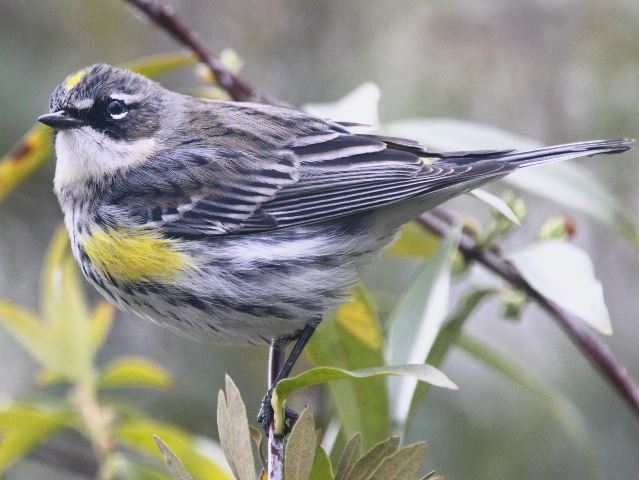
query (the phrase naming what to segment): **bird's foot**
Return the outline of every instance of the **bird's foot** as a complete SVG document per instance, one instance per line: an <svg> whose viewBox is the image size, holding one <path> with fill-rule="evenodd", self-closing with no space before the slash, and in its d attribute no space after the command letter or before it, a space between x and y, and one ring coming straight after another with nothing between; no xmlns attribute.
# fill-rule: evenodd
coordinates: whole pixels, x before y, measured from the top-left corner
<svg viewBox="0 0 639 480"><path fill-rule="evenodd" d="M269 427L273 419L274 413L271 402L272 394L272 389L269 390L264 397L261 402L260 410L257 417L257 420L262 426L268 436ZM299 414L293 410L285 406L284 433L286 436L292 429L299 416Z"/></svg>

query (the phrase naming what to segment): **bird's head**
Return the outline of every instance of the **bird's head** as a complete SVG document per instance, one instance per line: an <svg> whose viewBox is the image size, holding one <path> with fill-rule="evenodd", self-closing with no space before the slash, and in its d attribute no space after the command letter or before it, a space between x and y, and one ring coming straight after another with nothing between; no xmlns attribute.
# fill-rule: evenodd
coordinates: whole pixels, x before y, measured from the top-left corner
<svg viewBox="0 0 639 480"><path fill-rule="evenodd" d="M79 180L94 179L134 165L147 158L161 147L161 137L162 119L174 117L167 109L176 103L171 101L171 93L145 77L130 71L103 64L95 64L70 75L54 89L49 100L49 112L37 120L57 130L56 149L57 156L56 185L74 183Z"/></svg>
<svg viewBox="0 0 639 480"><path fill-rule="evenodd" d="M135 140L152 135L160 127L160 117L163 107L165 90L155 83L144 77L130 71L103 64L96 64L73 73L54 89L49 100L49 113L39 117L39 121L59 131L78 130L86 132L90 130L116 141L123 140Z"/></svg>

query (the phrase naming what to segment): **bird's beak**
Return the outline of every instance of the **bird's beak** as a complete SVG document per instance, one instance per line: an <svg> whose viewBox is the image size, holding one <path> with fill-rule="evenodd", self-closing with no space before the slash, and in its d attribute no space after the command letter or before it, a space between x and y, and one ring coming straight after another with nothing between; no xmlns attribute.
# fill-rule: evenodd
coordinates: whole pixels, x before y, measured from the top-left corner
<svg viewBox="0 0 639 480"><path fill-rule="evenodd" d="M65 130L79 127L84 125L83 121L77 118L71 116L63 110L60 110L55 112L42 115L43 116L38 117L38 121L57 130Z"/></svg>

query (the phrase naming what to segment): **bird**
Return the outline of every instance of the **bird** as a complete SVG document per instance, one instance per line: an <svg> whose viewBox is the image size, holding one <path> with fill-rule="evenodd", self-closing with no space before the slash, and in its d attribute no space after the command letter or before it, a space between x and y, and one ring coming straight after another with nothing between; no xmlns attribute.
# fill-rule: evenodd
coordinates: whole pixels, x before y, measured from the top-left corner
<svg viewBox="0 0 639 480"><path fill-rule="evenodd" d="M437 152L409 139L359 132L356 124L321 118L287 106L202 99L171 91L133 71L97 63L69 75L51 93L48 112L37 119L55 130L56 163L53 187L63 213L73 254L85 278L105 297L120 308L182 333L219 343L249 345L297 342L265 395L259 419L265 426L270 421L269 396L275 383L288 375L305 345L324 316L347 299L361 269L395 238L402 225L449 199L526 167L584 156L624 152L632 146L630 139L594 140L520 151L512 150Z"/></svg>

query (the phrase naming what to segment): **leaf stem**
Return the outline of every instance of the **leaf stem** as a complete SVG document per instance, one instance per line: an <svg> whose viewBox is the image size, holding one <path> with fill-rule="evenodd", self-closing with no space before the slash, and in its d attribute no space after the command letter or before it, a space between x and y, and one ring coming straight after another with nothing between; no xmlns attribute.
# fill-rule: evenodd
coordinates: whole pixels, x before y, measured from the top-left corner
<svg viewBox="0 0 639 480"><path fill-rule="evenodd" d="M87 430L87 434L90 440L98 462L99 468L95 479L102 480L111 480L115 478L113 456L115 445L115 441L112 434L112 426L114 419L114 413L109 409L99 404L96 394L95 381L78 382L72 390L70 396L70 401L77 409L84 423Z"/></svg>

